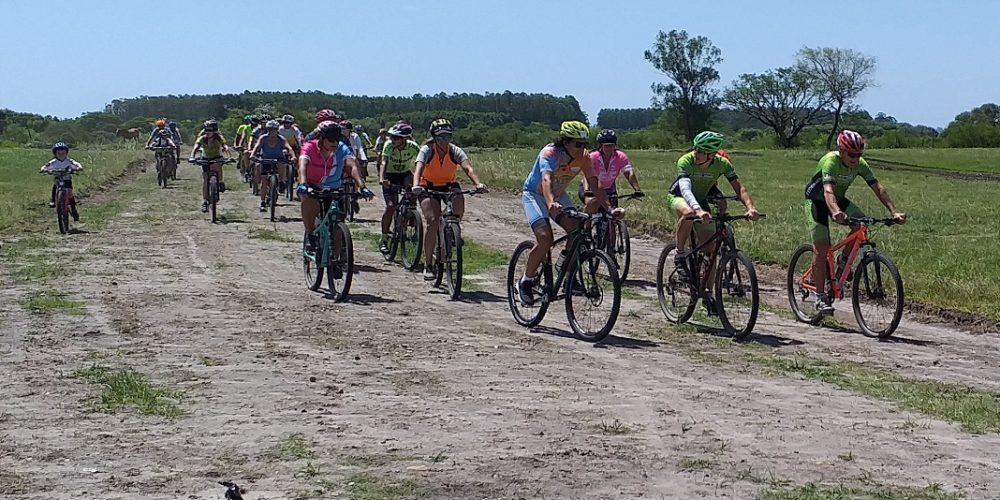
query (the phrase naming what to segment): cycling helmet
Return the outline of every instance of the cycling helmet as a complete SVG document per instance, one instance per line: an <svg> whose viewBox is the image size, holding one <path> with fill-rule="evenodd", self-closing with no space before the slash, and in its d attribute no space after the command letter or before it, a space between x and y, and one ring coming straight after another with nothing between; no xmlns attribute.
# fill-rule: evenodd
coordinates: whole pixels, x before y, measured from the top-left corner
<svg viewBox="0 0 1000 500"><path fill-rule="evenodd" d="M219 126L217 121L215 120L206 120L203 125L206 132L207 131L218 131Z"/></svg>
<svg viewBox="0 0 1000 500"><path fill-rule="evenodd" d="M248 114L243 117L245 123L252 123L256 118L253 114Z"/></svg>
<svg viewBox="0 0 1000 500"><path fill-rule="evenodd" d="M258 125L261 121L259 116L257 115L250 115L250 123L253 125Z"/></svg>
<svg viewBox="0 0 1000 500"><path fill-rule="evenodd" d="M454 128L450 122L446 119L438 119L431 122L430 127L430 132L431 136L436 136L442 134L454 134Z"/></svg>
<svg viewBox="0 0 1000 500"><path fill-rule="evenodd" d="M272 117L272 116L266 113L263 113L259 115L259 117L260 121L265 123L273 118Z"/></svg>
<svg viewBox="0 0 1000 500"><path fill-rule="evenodd" d="M332 120L327 120L320 123L317 128L320 137L332 141L340 140L341 136L341 128L339 124Z"/></svg>
<svg viewBox="0 0 1000 500"><path fill-rule="evenodd" d="M163 119L159 119L155 121L155 125L156 127L161 129L165 127L166 125L166 121Z"/></svg>
<svg viewBox="0 0 1000 500"><path fill-rule="evenodd" d="M410 137L412 134L412 127L404 122L405 123L398 123L392 127L388 131L388 135L406 138Z"/></svg>
<svg viewBox="0 0 1000 500"><path fill-rule="evenodd" d="M177 128L177 124L176 121L171 121L167 124L170 129L174 129Z"/></svg>
<svg viewBox="0 0 1000 500"><path fill-rule="evenodd" d="M354 130L359 134L364 132L364 128L363 126L359 124L360 125L355 126Z"/></svg>
<svg viewBox="0 0 1000 500"><path fill-rule="evenodd" d="M352 130L354 127L352 122L348 120L343 120L339 122L341 129Z"/></svg>
<svg viewBox="0 0 1000 500"><path fill-rule="evenodd" d="M281 119L281 123L290 124L294 123L295 121L295 117L289 114L285 114Z"/></svg>
<svg viewBox="0 0 1000 500"><path fill-rule="evenodd" d="M617 144L617 136L616 132L612 129L604 129L600 131L596 141L600 144Z"/></svg>
<svg viewBox="0 0 1000 500"><path fill-rule="evenodd" d="M379 135L386 134L388 133L388 129L384 128L380 128L378 132Z"/></svg>
<svg viewBox="0 0 1000 500"><path fill-rule="evenodd" d="M269 130L273 129L276 130L280 128L280 125L278 121L273 119L268 121L267 121L265 125L265 128Z"/></svg>
<svg viewBox="0 0 1000 500"><path fill-rule="evenodd" d="M850 153L862 153L865 147L865 141L861 134L850 130L843 130L838 136L837 141L838 147Z"/></svg>
<svg viewBox="0 0 1000 500"><path fill-rule="evenodd" d="M60 150L69 151L69 149L68 145L63 142L57 142L51 147L53 155L58 151Z"/></svg>
<svg viewBox="0 0 1000 500"><path fill-rule="evenodd" d="M709 131L703 131L695 136L693 140L694 149L706 153L714 153L723 147L725 140L724 136L720 133Z"/></svg>
<svg viewBox="0 0 1000 500"><path fill-rule="evenodd" d="M325 121L334 121L338 119L336 112L330 109L320 109L315 115L315 120L317 124L321 123Z"/></svg>
<svg viewBox="0 0 1000 500"><path fill-rule="evenodd" d="M560 139L575 139L585 141L589 140L589 129L586 125L579 121L563 121L560 127L559 135Z"/></svg>

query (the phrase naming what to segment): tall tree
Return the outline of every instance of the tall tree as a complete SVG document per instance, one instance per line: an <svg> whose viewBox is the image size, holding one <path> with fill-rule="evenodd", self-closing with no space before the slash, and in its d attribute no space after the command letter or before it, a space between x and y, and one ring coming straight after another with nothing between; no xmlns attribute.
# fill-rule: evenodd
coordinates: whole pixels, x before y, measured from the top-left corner
<svg viewBox="0 0 1000 500"><path fill-rule="evenodd" d="M686 31L671 30L668 34L660 30L652 49L644 52L645 59L670 79L673 83L653 83L651 87L656 97L652 98L654 105L666 109L672 108L681 118L683 128L690 140L702 128L710 117L713 107L718 101L718 92L710 87L720 79L715 66L722 61L721 52L709 39L703 36L690 37Z"/></svg>
<svg viewBox="0 0 1000 500"><path fill-rule="evenodd" d="M805 47L797 53L797 68L810 75L835 107L833 125L827 139L827 148L831 149L833 140L838 131L842 109L873 83L872 76L876 67L876 59L852 50L826 47L818 48Z"/></svg>
<svg viewBox="0 0 1000 500"><path fill-rule="evenodd" d="M724 94L724 101L742 112L755 118L775 131L780 146L787 148L792 147L798 134L808 125L819 122L824 116L824 108L830 104L830 98L820 91L814 80L809 74L792 67L787 67L768 71L762 74L742 74Z"/></svg>

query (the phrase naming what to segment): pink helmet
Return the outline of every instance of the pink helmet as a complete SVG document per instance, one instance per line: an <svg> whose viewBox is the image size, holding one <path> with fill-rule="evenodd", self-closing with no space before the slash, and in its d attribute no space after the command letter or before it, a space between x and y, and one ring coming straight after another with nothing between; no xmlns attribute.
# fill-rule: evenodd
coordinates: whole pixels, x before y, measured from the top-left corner
<svg viewBox="0 0 1000 500"><path fill-rule="evenodd" d="M330 109L320 109L315 115L315 120L317 124L326 121L336 121L338 118L336 112Z"/></svg>
<svg viewBox="0 0 1000 500"><path fill-rule="evenodd" d="M865 147L865 141L861 134L850 130L843 130L838 136L837 141L838 147L850 153L862 153Z"/></svg>

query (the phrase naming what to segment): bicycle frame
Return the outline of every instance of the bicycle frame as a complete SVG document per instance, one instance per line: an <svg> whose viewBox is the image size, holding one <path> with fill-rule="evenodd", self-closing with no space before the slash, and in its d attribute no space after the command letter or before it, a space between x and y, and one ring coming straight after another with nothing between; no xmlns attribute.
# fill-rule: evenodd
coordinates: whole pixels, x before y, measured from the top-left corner
<svg viewBox="0 0 1000 500"><path fill-rule="evenodd" d="M868 239L868 228L866 224L861 224L859 228L851 233L843 240L829 249L826 256L827 278L831 283L832 299L842 299L844 285L847 281L854 262L861 248L865 246L875 247L875 243ZM847 260L839 276L835 276L836 272L834 266L836 252L846 247L850 248ZM803 274L800 284L801 287L813 293L818 293L815 284L810 283L815 262Z"/></svg>
<svg viewBox="0 0 1000 500"><path fill-rule="evenodd" d="M576 270L580 268L580 249L593 247L592 228L594 221L603 218L611 219L610 213L602 213L590 215L574 210L567 210L562 210L568 216L580 221L580 226L555 240L552 245L552 248L572 237L573 244L568 246L566 250L567 260L558 271L553 283L553 290L547 291L550 301L555 299L558 295L558 290L562 289L563 281L566 276L567 264L572 258ZM551 266L551 247L542 265Z"/></svg>

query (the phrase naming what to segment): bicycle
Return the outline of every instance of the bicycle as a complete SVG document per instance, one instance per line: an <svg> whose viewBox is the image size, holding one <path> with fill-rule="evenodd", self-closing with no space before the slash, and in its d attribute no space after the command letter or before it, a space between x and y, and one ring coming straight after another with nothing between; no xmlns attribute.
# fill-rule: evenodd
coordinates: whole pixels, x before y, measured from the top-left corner
<svg viewBox="0 0 1000 500"><path fill-rule="evenodd" d="M661 309L668 320L680 324L690 319L699 300L703 300L710 315L718 315L724 329L736 340L745 340L751 334L756 322L759 310L759 290L755 269L749 257L737 247L731 221L750 219L747 215L733 216L726 213L724 200L739 200L737 196L714 196L707 201L716 206L716 213L713 217L715 232L709 237L695 246L694 229L689 240L694 248L690 248L685 261L689 279L683 280L674 265L676 243L666 244L659 257L656 274L657 294ZM708 289L714 277L714 298ZM714 250L708 253L705 248L714 244ZM701 221L699 217L691 215L687 219ZM759 218L766 219L766 214L759 214Z"/></svg>
<svg viewBox="0 0 1000 500"><path fill-rule="evenodd" d="M70 188L68 186L70 180L73 172L68 170L55 170L51 171L43 171L42 174L54 175L55 193L54 200L58 226L61 234L70 234L72 230L70 225L69 218L72 211L71 204Z"/></svg>
<svg viewBox="0 0 1000 500"><path fill-rule="evenodd" d="M417 210L417 197L410 192L410 188L406 187L403 195L396 205L391 221L391 236L386 245L387 251L381 253L386 261L393 261L398 253L404 268L410 271L415 271L419 266L422 249L423 228L421 218Z"/></svg>
<svg viewBox="0 0 1000 500"><path fill-rule="evenodd" d="M294 159L288 159L286 163L286 187L285 185L287 199L289 202L294 201L296 184L297 176L298 178L297 164Z"/></svg>
<svg viewBox="0 0 1000 500"><path fill-rule="evenodd" d="M317 190L310 187L307 193L319 201L321 208L321 215L312 234L317 238L318 246L311 255L308 250L309 235L304 235L303 250L303 269L308 288L313 291L318 290L322 283L325 272L329 292L335 302L342 302L347 296L351 285L354 268L353 242L349 228L343 218L344 213L337 204L349 204L355 198L363 196L357 193L348 193L338 189L327 189ZM339 203L333 203L339 199Z"/></svg>
<svg viewBox="0 0 1000 500"><path fill-rule="evenodd" d="M454 213L453 198L462 194L473 196L481 192L474 189L454 192L450 191L443 192L426 189L420 197L432 199L446 203L438 224L437 239L432 260L432 270L435 276L431 286L436 288L440 286L442 281L446 281L449 294L452 299L457 299L461 293L463 268L462 251L464 241L461 236L460 218Z"/></svg>
<svg viewBox="0 0 1000 500"><path fill-rule="evenodd" d="M247 148L244 146L234 146L234 148L238 154L237 168L241 175L242 181L244 183L248 183L252 182L252 170L249 165L249 162L245 154Z"/></svg>
<svg viewBox="0 0 1000 500"><path fill-rule="evenodd" d="M608 220L600 219L594 226L594 239L596 247L603 249L613 258L619 267L620 279L624 283L630 269L630 235L625 221L620 218L612 218ZM622 197L616 194L607 195L612 203L622 200L641 199L645 195L640 193L633 193Z"/></svg>
<svg viewBox="0 0 1000 500"><path fill-rule="evenodd" d="M342 182L342 190L346 193L357 193L356 183L352 177L345 177ZM344 209L346 220L354 223L356 214L355 206L353 201L343 208Z"/></svg>
<svg viewBox="0 0 1000 500"><path fill-rule="evenodd" d="M277 200L279 196L279 185L278 164L290 164L289 160L271 159L256 159L260 165L262 184L266 183L268 195L265 202L269 208L270 221L274 223Z"/></svg>
<svg viewBox="0 0 1000 500"><path fill-rule="evenodd" d="M155 152L157 177L158 186L166 189L168 180L175 177L176 168L175 165L175 148L168 146L152 146L147 148Z"/></svg>
<svg viewBox="0 0 1000 500"><path fill-rule="evenodd" d="M621 284L616 263L608 254L594 246L591 227L595 219L611 218L607 213L589 214L567 207L561 211L566 216L579 221L580 226L554 241L553 247L565 241L567 245L563 266L556 265L557 274L554 282L550 248L538 271L541 278L532 284L532 290L535 300L529 304L521 301L518 291L518 282L523 275L529 251L536 243L531 240L522 241L513 252L508 268L507 279L507 289L508 303L515 321L525 327L535 327L541 322L551 303L561 298L565 299L567 318L574 334L578 339L590 342L597 342L604 339L615 325L621 305ZM610 304L610 309L599 321L580 320L574 306L579 305L584 306L583 314L606 304ZM563 295L558 295L561 288Z"/></svg>
<svg viewBox="0 0 1000 500"><path fill-rule="evenodd" d="M827 256L827 292L831 301L844 298L844 291L850 281L852 305L855 318L864 335L884 339L890 337L896 329L901 319L904 301L904 285L898 269L891 259L879 251L875 242L870 239L869 227L880 224L889 227L899 224L894 218L878 219L868 217L848 218L848 224L860 226L837 245L831 247ZM814 310L815 300L811 304L813 308L811 314L805 301L818 290L812 280L813 262L813 245L803 243L793 254L789 263L787 282L789 303L796 317L800 321L815 325L822 321L822 314ZM863 299L867 299L873 304L870 308L875 309L891 300L896 302L891 306L892 316L888 324L881 328L874 328L862 307ZM833 265L835 252L846 247L848 252L846 259L840 258L835 271ZM800 262L808 252L808 266L803 272L799 272ZM858 268L851 269L859 252L863 252ZM890 280L884 279L883 272L888 272Z"/></svg>
<svg viewBox="0 0 1000 500"><path fill-rule="evenodd" d="M213 164L220 164L222 165L234 163L238 160L231 158L219 158L214 160L200 159L189 159L187 162L202 166L202 171L209 173L208 183L209 201L211 216L211 223L217 223L217 205L220 197L218 177L216 173L210 170L209 166Z"/></svg>

